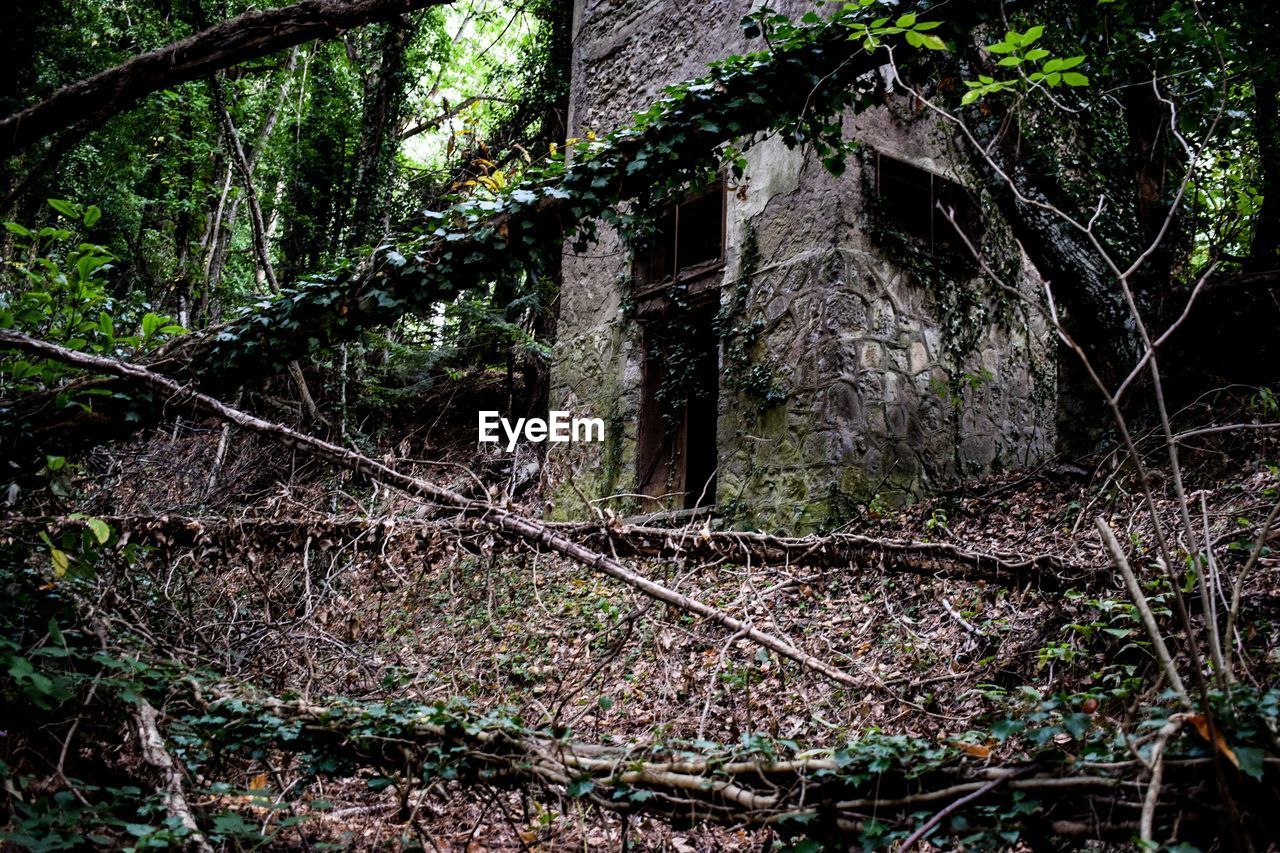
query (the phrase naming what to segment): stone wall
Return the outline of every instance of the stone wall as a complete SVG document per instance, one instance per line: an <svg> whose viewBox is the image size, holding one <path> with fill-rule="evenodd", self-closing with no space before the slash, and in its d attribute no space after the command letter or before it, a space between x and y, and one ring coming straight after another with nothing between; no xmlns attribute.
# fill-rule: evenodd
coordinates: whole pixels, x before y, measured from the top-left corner
<svg viewBox="0 0 1280 853"><path fill-rule="evenodd" d="M884 240L868 190L869 159L852 157L846 174L834 178L806 153L769 138L748 148L745 181L730 188L726 218L726 263L721 286L723 356L718 429L720 510L735 524L800 531L836 526L862 502L900 502L968 477L1033 463L1052 451L1055 390L1048 331L1038 312L986 284L972 271L940 272ZM607 419L610 435L606 445L558 445L549 458L551 510L557 516L583 516L583 498L625 514L639 506L633 499L600 500L634 491L636 431L641 371L639 327L626 311L631 259L620 239L602 228L602 239L582 255L566 252L551 406ZM738 21L752 4L727 0L580 0L577 12L571 119L576 127L608 131L659 96L662 86L697 75L714 58L756 49L739 34ZM951 139L911 104L895 101L846 120L848 136L920 167L965 182ZM987 218L984 248L996 252L1011 283L1035 303L1039 285L1002 225ZM779 405L762 405L761 383L781 393ZM806 2L776 4L794 13Z"/></svg>

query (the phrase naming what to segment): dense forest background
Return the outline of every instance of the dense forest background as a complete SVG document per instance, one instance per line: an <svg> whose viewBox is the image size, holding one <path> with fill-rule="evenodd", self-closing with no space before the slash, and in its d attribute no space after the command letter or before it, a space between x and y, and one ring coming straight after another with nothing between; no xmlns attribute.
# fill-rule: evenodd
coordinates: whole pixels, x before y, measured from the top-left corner
<svg viewBox="0 0 1280 853"><path fill-rule="evenodd" d="M568 126L573 7L567 0L303 0L297 3L19 1L0 10L7 68L0 87L0 488L0 776L4 843L18 848L776 849L949 848L1068 849L1087 843L1167 850L1274 848L1280 747L1278 498L1280 403L1280 66L1267 49L1277 24L1265 4L1184 0L821 4L794 16L732 3L755 53L726 57L618 129ZM838 174L858 149L845 117L902 98L956 136L991 217L1001 217L1047 286L1034 305L1058 340L1062 454L1050 462L896 508L869 494L836 529L811 538L697 522L663 527L602 512L570 522L546 522L543 466L475 449L475 409L545 412L562 253L587 251L602 226L643 247L665 205L720 174L742 180L743 149L774 134ZM1002 267L970 245L990 289L966 295L978 307L1010 290Z"/></svg>

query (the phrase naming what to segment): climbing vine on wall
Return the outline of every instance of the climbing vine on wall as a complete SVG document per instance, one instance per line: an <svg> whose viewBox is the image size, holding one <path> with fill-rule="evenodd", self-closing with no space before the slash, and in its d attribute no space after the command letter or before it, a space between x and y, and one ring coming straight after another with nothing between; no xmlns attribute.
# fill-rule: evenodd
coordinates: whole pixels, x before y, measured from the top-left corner
<svg viewBox="0 0 1280 853"><path fill-rule="evenodd" d="M746 311L755 276L759 268L760 254L758 236L753 226L748 223L742 244L739 275L727 289L718 320L723 349L722 369L724 380L729 387L756 403L757 414L761 414L785 402L788 398L770 364L759 360L759 346L766 330L765 318L757 315L747 320Z"/></svg>

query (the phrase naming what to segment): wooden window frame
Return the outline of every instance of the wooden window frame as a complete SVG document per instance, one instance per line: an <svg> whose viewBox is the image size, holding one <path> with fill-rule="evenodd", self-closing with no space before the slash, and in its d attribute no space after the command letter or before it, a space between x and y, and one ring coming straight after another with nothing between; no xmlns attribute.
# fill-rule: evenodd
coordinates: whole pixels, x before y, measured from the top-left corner
<svg viewBox="0 0 1280 853"><path fill-rule="evenodd" d="M875 154L874 190L881 205L893 204L886 198L882 185L883 161L887 160L929 177L929 233L927 237L905 229L904 233L925 243L930 254L939 255L956 251L961 256L957 258L967 265L974 264L972 254L964 244L967 239L976 249L980 245L984 229L981 219L981 209L976 197L970 188L958 182L906 160L877 150ZM937 206L941 193L948 190L959 192L969 199L969 211L955 210L960 234ZM938 235L940 221L943 226L943 235ZM972 223L970 228L965 228L967 219ZM963 216L969 212L973 216Z"/></svg>
<svg viewBox="0 0 1280 853"><path fill-rule="evenodd" d="M664 210L663 217L669 210L674 214L671 229L673 271L660 277L652 277L637 263L634 270L635 291L637 296L643 298L652 297L676 282L692 282L723 269L726 263L727 247L727 187L723 178L719 178L701 192L690 193ZM720 198L719 213L718 256L689 267L682 267L680 261L681 255L680 246L681 216L684 209L714 194L718 194Z"/></svg>

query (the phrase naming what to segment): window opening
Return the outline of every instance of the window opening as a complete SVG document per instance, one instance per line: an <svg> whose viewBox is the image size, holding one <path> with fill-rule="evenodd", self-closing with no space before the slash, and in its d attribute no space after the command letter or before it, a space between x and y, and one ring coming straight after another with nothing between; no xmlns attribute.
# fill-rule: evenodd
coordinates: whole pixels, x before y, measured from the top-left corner
<svg viewBox="0 0 1280 853"><path fill-rule="evenodd" d="M895 228L921 241L933 252L955 251L972 261L971 253L947 217L946 210L952 211L959 229L973 246L979 246L982 235L980 208L971 190L956 182L887 155L876 153L876 191L884 215Z"/></svg>
<svg viewBox="0 0 1280 853"><path fill-rule="evenodd" d="M648 244L636 252L636 279L642 285L660 284L675 279L697 275L720 266L724 259L724 229L725 189L723 181L718 181L705 192L668 206L657 223L656 233Z"/></svg>

